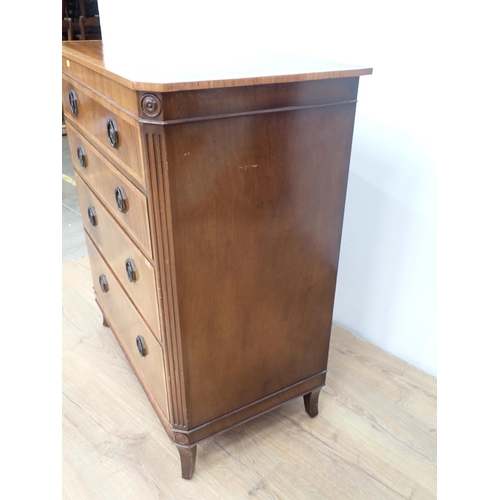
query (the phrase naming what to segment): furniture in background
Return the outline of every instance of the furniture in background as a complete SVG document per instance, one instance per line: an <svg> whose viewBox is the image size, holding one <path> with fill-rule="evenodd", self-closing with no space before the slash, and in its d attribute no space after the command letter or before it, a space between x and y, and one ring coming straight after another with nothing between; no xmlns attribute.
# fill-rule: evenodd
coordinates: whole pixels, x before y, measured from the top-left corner
<svg viewBox="0 0 500 500"><path fill-rule="evenodd" d="M73 40L101 39L100 21L97 0L62 0L62 39L70 41Z"/></svg>
<svg viewBox="0 0 500 500"><path fill-rule="evenodd" d="M128 79L109 70L103 59L101 41L63 43L63 104L94 285L96 301L142 385L165 430L179 450L183 478L193 475L198 444L214 435L271 410L293 398L303 397L307 414L317 416L319 392L325 382L341 234L359 77L371 73L371 69L306 59L254 61L251 75L246 67L219 69L219 75L190 72L189 77L169 66L167 76L158 83ZM270 75L268 68L277 65L280 71Z"/></svg>
<svg viewBox="0 0 500 500"><path fill-rule="evenodd" d="M83 40L91 39L96 40L101 39L101 34L100 23L97 0L62 0L62 41L71 41L76 39ZM66 135L66 127L64 119L64 111L62 117L62 136Z"/></svg>
<svg viewBox="0 0 500 500"><path fill-rule="evenodd" d="M80 40L100 40L101 36L100 21L99 17L97 0L79 0L81 14L79 18L80 32Z"/></svg>
<svg viewBox="0 0 500 500"><path fill-rule="evenodd" d="M71 41L75 39L76 34L74 28L78 31L79 27L78 23L74 22L70 15L70 9L68 6L68 0L62 0L62 39Z"/></svg>

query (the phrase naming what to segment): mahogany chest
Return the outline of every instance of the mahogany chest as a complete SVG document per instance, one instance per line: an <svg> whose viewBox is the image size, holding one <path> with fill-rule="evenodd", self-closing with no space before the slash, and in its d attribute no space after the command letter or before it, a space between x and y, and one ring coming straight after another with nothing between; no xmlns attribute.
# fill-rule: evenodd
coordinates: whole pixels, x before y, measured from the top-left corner
<svg viewBox="0 0 500 500"><path fill-rule="evenodd" d="M109 70L103 57L101 41L63 43L63 104L97 303L143 387L164 428L179 451L183 477L190 478L194 470L197 443L302 395L310 417L317 415L319 390L325 383L336 279L359 76L371 73L371 69L304 59L277 64L245 70L232 68L218 77L175 75L170 68L164 82L134 81Z"/></svg>

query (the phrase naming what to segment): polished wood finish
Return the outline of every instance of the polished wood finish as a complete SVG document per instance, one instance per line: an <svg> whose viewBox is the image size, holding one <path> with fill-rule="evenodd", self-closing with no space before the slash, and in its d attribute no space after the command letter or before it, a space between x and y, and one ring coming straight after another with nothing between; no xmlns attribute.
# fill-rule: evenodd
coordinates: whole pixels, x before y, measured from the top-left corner
<svg viewBox="0 0 500 500"><path fill-rule="evenodd" d="M152 253L151 238L146 196L117 169L88 141L70 124L68 124L69 136L68 138L73 162L78 173L93 190L104 205L148 258L152 260ZM122 187L126 197L126 212L122 213L117 204L114 191L118 187ZM84 157L84 167L81 166L77 153L79 147L83 147Z"/></svg>
<svg viewBox="0 0 500 500"><path fill-rule="evenodd" d="M179 453L166 434L111 330L101 326L101 314L95 304L89 265L86 257L63 264L62 275L62 497L67 500L112 499L129 500L160 498L180 500L197 498L211 500L246 498L385 500L430 500L436 498L436 379L337 326L332 328L326 385L321 392L320 413L314 420L306 414L301 397L198 445L196 470L189 484L181 478Z"/></svg>
<svg viewBox="0 0 500 500"><path fill-rule="evenodd" d="M300 82L280 83L273 85L233 87L227 88L201 90L196 92L166 92L160 96L163 102L161 115L153 118L142 113L141 118L157 121L163 121L198 119L205 117L217 117L235 113L249 114L267 110L288 108L325 105L330 103L347 102L355 102L358 88L358 77L346 78L339 79L334 86L330 80L320 80L307 82Z"/></svg>
<svg viewBox="0 0 500 500"><path fill-rule="evenodd" d="M94 95L106 101L106 96L112 96L113 103L120 109L125 109L138 116L140 107L136 92L117 82L110 78L91 70L80 64L63 56L62 63L63 78L71 82L85 82L85 85L91 89Z"/></svg>
<svg viewBox="0 0 500 500"><path fill-rule="evenodd" d="M320 388L325 382L326 376L326 372L316 375L260 399L209 422L184 432L186 436L188 444L192 444L199 443L218 434L268 412L293 399Z"/></svg>
<svg viewBox="0 0 500 500"><path fill-rule="evenodd" d="M312 419L318 415L318 404L320 389L316 390L304 395L304 403L306 411Z"/></svg>
<svg viewBox="0 0 500 500"><path fill-rule="evenodd" d="M162 348L124 293L114 276L87 235L86 236L95 294L106 319L106 322L113 331L128 357L135 371L141 373L143 378L155 399L164 412L167 412ZM137 348L136 339L139 335L144 338L147 349L147 356L141 356ZM99 275L105 275L108 283L108 292L103 292L100 287Z"/></svg>
<svg viewBox="0 0 500 500"><path fill-rule="evenodd" d="M84 42L67 42L63 44L63 56L67 59L78 63L95 72L110 78L128 88L139 91L165 92L248 86L292 82L356 77L372 74L372 68L363 67L299 56L260 54L253 58L237 57L227 60L223 67L219 67L216 76L206 60L197 73L190 66L188 72L177 64L175 56L170 60L168 51L165 51L165 58L157 68L157 81L152 82L147 73L143 79L128 79L113 72L106 66L102 41L86 41Z"/></svg>
<svg viewBox="0 0 500 500"><path fill-rule="evenodd" d="M82 219L84 227L101 253L107 256L107 262L126 293L131 299L152 330L157 339L161 342L161 334L158 304L156 297L155 269L151 263L133 243L101 203L96 196L85 184L82 178L75 172L77 191L82 213ZM130 282L126 270L126 259L131 259L136 269L136 281ZM93 227L87 214L88 207L93 207L95 211L97 224Z"/></svg>
<svg viewBox="0 0 500 500"><path fill-rule="evenodd" d="M327 356L354 116L354 103L329 107L198 122L165 127L175 253L176 290L185 364L190 368L185 388L189 422L195 427L325 370Z"/></svg>
<svg viewBox="0 0 500 500"><path fill-rule="evenodd" d="M72 123L82 131L85 137L94 139L93 144L111 161L120 165L123 171L132 177L144 187L144 171L143 158L141 152L141 142L138 124L125 112L113 107L110 103L91 95L89 90L82 85L72 81L63 80L63 103L66 121ZM119 143L117 148L112 147L108 138L107 123L111 119L117 123ZM73 114L69 108L68 94L71 90L75 91L78 97L78 115Z"/></svg>
<svg viewBox="0 0 500 500"><path fill-rule="evenodd" d="M130 321L122 319L120 307L131 307L134 319L144 320L144 327L156 337L165 377L154 381L139 368L128 347L124 349L168 435L181 448L194 450L194 445L303 395L307 413L316 415L319 390L324 386L359 76L372 70L331 65L320 73L309 71L318 61L279 61L289 69L281 75L214 80L208 86L200 75L199 88L170 81L155 87L126 80L106 70L97 45L83 43L79 52L74 44L66 44L63 53L63 88L73 162L79 161L75 148L82 144L90 153L87 169L75 164L78 194L89 245L98 304L119 341L138 336ZM127 191L135 187L141 219L130 225L112 207L108 194L117 181L128 180ZM103 293L99 287L99 273L94 268L107 269L121 294ZM105 124L112 117L119 131L119 148L110 147ZM182 451L183 477L191 477L194 466L194 454ZM133 284L126 278L125 259L133 260L138 278ZM71 90L78 94L78 114L72 114L67 97ZM121 103L106 91L106 82L113 82ZM150 234L151 247L144 256L144 236ZM162 383L165 399L159 404L157 394ZM92 222L86 215L88 206L93 208ZM91 173L90 161L99 173Z"/></svg>
<svg viewBox="0 0 500 500"><path fill-rule="evenodd" d="M197 446L191 448L187 448L178 446L179 455L180 455L181 464L182 478L187 479L191 479L193 475L195 467L196 458Z"/></svg>

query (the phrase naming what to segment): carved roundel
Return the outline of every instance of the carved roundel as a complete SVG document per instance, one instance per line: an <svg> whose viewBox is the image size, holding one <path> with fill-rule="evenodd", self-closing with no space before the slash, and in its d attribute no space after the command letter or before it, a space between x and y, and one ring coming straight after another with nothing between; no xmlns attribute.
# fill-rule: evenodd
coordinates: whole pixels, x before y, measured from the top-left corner
<svg viewBox="0 0 500 500"><path fill-rule="evenodd" d="M187 444L188 442L188 438L185 434L179 433L175 433L175 440L180 443L183 444Z"/></svg>
<svg viewBox="0 0 500 500"><path fill-rule="evenodd" d="M156 95L152 94L144 94L141 100L141 107L144 114L150 117L155 117L159 115L162 109L161 101Z"/></svg>

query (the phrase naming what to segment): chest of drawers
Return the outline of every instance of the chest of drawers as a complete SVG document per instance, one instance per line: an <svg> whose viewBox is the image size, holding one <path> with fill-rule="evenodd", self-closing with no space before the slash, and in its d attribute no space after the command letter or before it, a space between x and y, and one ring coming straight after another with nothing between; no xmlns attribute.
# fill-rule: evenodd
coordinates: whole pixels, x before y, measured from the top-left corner
<svg viewBox="0 0 500 500"><path fill-rule="evenodd" d="M359 77L372 70L301 59L275 73L237 74L235 68L218 78L172 76L172 67L162 83L138 83L109 71L104 61L101 41L63 43L63 105L97 302L107 326L112 329L168 435L179 450L183 477L190 478L194 470L197 443L302 395L310 417L317 415L319 392L325 381L336 277Z"/></svg>

